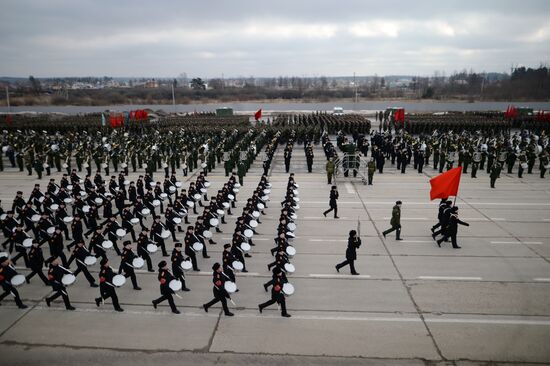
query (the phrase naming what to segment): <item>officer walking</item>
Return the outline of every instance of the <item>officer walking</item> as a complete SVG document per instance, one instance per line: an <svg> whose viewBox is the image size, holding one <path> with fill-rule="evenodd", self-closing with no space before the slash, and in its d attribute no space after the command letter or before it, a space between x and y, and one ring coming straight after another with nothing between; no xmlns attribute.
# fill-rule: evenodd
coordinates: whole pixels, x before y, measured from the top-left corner
<svg viewBox="0 0 550 366"><path fill-rule="evenodd" d="M355 269L354 262L357 258L356 250L361 246L361 239L357 237L357 230L352 230L349 232L348 245L346 252L346 260L340 263L335 266L338 273L340 269L345 266L349 264L352 275L359 275Z"/></svg>
<svg viewBox="0 0 550 366"><path fill-rule="evenodd" d="M385 236L393 231L396 231L396 240L404 240L400 237L401 229L400 219L401 213L401 208L402 202L400 201L396 201L396 203L393 208L392 213L392 217L390 222L391 226L391 228L383 232L384 239L385 238L387 237Z"/></svg>

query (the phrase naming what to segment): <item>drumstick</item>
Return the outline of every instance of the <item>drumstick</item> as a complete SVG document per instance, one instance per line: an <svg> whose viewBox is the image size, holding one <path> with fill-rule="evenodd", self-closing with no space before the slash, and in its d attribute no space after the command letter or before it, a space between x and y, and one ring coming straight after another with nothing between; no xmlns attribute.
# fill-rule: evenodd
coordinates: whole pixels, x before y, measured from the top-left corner
<svg viewBox="0 0 550 366"><path fill-rule="evenodd" d="M235 306L237 306L235 302L230 298L230 302Z"/></svg>
<svg viewBox="0 0 550 366"><path fill-rule="evenodd" d="M181 296L176 293L174 293L174 295L181 299L183 299Z"/></svg>

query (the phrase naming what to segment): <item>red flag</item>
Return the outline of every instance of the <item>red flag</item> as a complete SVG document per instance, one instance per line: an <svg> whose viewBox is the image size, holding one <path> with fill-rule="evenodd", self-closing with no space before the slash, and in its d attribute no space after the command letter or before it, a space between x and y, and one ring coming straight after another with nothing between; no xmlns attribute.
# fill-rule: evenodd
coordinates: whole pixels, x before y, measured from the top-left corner
<svg viewBox="0 0 550 366"><path fill-rule="evenodd" d="M5 119L5 120L8 125L12 123L12 115L10 114L6 114Z"/></svg>
<svg viewBox="0 0 550 366"><path fill-rule="evenodd" d="M437 198L446 198L450 196L457 196L462 171L462 167L457 167L435 177L430 180L431 189L430 194L430 200L433 200Z"/></svg>
<svg viewBox="0 0 550 366"><path fill-rule="evenodd" d="M259 121L257 120L261 119L262 115L262 109L259 109L255 114L254 116L256 121Z"/></svg>

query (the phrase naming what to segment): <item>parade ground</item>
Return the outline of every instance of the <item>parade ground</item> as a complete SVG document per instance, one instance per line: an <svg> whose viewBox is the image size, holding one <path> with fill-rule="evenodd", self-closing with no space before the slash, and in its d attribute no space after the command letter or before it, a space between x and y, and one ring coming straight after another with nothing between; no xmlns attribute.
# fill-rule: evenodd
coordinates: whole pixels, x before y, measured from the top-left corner
<svg viewBox="0 0 550 366"><path fill-rule="evenodd" d="M536 174L524 175L522 179L503 171L495 189L490 188L488 174L480 171L476 180L463 175L456 204L460 209L460 218L471 226L459 226L458 242L462 249L453 249L449 243L443 243L440 249L432 239L430 229L437 221L438 201L429 201L429 179L438 174L430 165L421 175L410 167L405 175L387 163L383 174L375 173L373 186L364 185L359 178L337 176L339 220L322 214L328 207L329 186L325 174L325 158L321 147L316 145L313 172L308 174L302 145L296 145L290 169L299 185L300 208L298 212L295 246L298 255L291 259L297 271L288 278L297 291L286 300L291 318L283 318L274 305L259 314L258 305L271 297L261 285L272 278L266 265L273 260L270 254L288 179L282 159L283 146L279 146L272 163L270 177L272 188L269 205L253 239L252 258L247 258L248 273L239 273L236 278L240 291L232 296L234 317L225 317L218 303L206 313L201 306L212 298L211 264L221 261L223 246L229 240L242 205L256 187L262 173L262 162L259 156L244 179L234 216L226 216L227 225L220 225L224 233L214 233L215 245L208 245L209 259L198 258L201 272L187 272L187 285L191 290L174 299L182 315L172 314L166 302L154 310L151 301L159 296L157 274L138 269L137 276L142 291L134 291L129 283L117 290L124 312L114 312L109 300L99 309L94 302L100 290L90 287L82 276L67 290L75 311L66 311L59 300L47 308L44 298L52 291L37 279L18 289L28 309L19 310L10 296L0 306L0 358L3 365L87 365L98 364L121 365L221 364L230 365L437 365L470 365L483 363L550 364L550 183ZM48 176L40 180L10 168L0 174L0 196L5 209L9 208L17 190L23 190L26 197L38 181L45 190ZM337 272L334 266L345 259L348 232L359 225L362 242L356 263L359 276L351 276L348 266ZM381 232L390 227L389 220L396 200L402 200L402 241L396 241L394 232L384 239ZM215 192L228 180L219 164L207 177ZM186 186L195 176L182 177L180 170L178 176ZM110 265L118 271L119 260L114 254ZM158 251L153 257L154 269L162 257ZM21 260L17 267L18 272L27 273ZM166 246L171 253L173 242L169 239ZM163 179L161 172L156 172L155 180ZM90 270L97 277L99 265ZM136 180L138 173L130 173L130 179ZM53 175L59 180L61 172Z"/></svg>

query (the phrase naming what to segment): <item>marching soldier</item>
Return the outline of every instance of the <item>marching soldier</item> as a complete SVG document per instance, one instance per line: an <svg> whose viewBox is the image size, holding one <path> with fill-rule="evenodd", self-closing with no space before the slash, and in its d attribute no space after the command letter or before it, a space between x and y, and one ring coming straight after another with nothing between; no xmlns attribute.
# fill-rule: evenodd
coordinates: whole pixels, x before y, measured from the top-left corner
<svg viewBox="0 0 550 366"><path fill-rule="evenodd" d="M182 249L182 243L176 242L171 256L172 270L174 277L182 282L182 291L190 291L190 289L186 287L185 275L183 270L181 266L182 262L185 260L183 256Z"/></svg>
<svg viewBox="0 0 550 366"><path fill-rule="evenodd" d="M207 303L202 305L206 313L209 308L218 302L221 302L224 312L225 316L233 316L234 314L229 311L226 298L230 298L224 286L226 280L226 276L223 272L220 264L216 262L212 267L213 273L213 289L214 299Z"/></svg>
<svg viewBox="0 0 550 366"><path fill-rule="evenodd" d="M18 275L9 259L9 258L4 256L0 258L0 284L5 292L0 296L0 302L11 293L14 297L15 303L20 309L24 309L28 307L23 304L18 292L11 282L14 276Z"/></svg>
<svg viewBox="0 0 550 366"><path fill-rule="evenodd" d="M121 257L121 261L120 266L118 272L120 275L123 271L126 278L130 277L133 285L133 290L141 290L137 283L136 275L134 270L133 261L136 257L131 248L132 242L128 240L123 242L123 251Z"/></svg>
<svg viewBox="0 0 550 366"><path fill-rule="evenodd" d="M335 266L337 273L343 267L349 264L352 275L359 275L355 269L354 262L357 258L356 250L361 246L361 239L357 237L357 231L352 230L349 232L348 245L346 252L346 260L340 263Z"/></svg>
<svg viewBox="0 0 550 366"><path fill-rule="evenodd" d="M281 269L277 268L273 268L273 273L277 276L273 281L273 286L271 292L271 299L264 303L257 305L261 314L264 308L276 303L280 304L281 308L281 315L284 317L291 317L291 315L287 313L286 306L286 302L285 295L281 292L286 279L283 281L282 273Z"/></svg>
<svg viewBox="0 0 550 366"><path fill-rule="evenodd" d="M336 219L340 218L337 215L338 208L337 207L337 201L339 197L339 194L335 185L333 185L330 192L329 203L330 208L322 213L326 218L327 213L332 212L330 211L334 210L334 218Z"/></svg>
<svg viewBox="0 0 550 366"><path fill-rule="evenodd" d="M59 260L56 256L50 263L50 267L48 273L48 278L52 287L52 288L55 293L51 296L46 298L46 303L49 308L51 306L51 302L60 296L63 298L64 303L67 310L76 310L71 304L66 290L66 286L63 284L62 279L65 274L72 274L70 271L64 268L59 265Z"/></svg>
<svg viewBox="0 0 550 366"><path fill-rule="evenodd" d="M396 240L404 240L400 237L401 229L400 219L401 213L401 208L402 202L400 201L396 201L396 203L392 211L392 217L390 222L391 226L391 228L383 232L384 239L385 238L387 237L385 236L393 231L396 231Z"/></svg>
<svg viewBox="0 0 550 366"><path fill-rule="evenodd" d="M159 303L167 300L173 313L180 314L180 311L176 307L173 298L174 291L169 286L170 281L174 280L175 278L168 269L167 262L163 260L158 264L159 270L158 279L160 283L160 291L162 296L152 301L153 307L156 309Z"/></svg>
<svg viewBox="0 0 550 366"><path fill-rule="evenodd" d="M120 312L125 311L120 307L114 284L113 283L114 272L110 266L107 258L102 258L100 262L101 267L99 275L100 287L100 297L96 298L95 299L96 306L100 307L100 303L109 298L113 299L112 300L113 306L116 311Z"/></svg>

